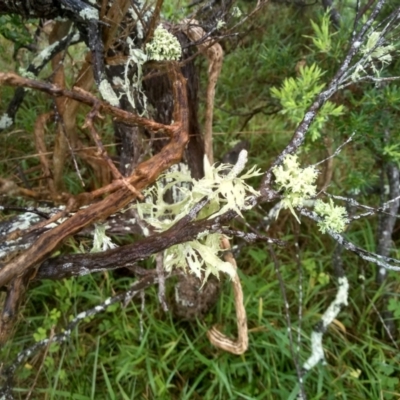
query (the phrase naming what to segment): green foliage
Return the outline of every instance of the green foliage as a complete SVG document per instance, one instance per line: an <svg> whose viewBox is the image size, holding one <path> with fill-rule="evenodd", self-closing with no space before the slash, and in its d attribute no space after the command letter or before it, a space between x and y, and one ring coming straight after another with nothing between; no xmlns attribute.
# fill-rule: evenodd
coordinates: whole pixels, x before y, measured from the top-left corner
<svg viewBox="0 0 400 400"><path fill-rule="evenodd" d="M166 20L173 22L177 22L182 21L183 18L186 18L187 14L187 7L191 2L187 0L166 0L163 2L162 13L162 17Z"/></svg>
<svg viewBox="0 0 400 400"><path fill-rule="evenodd" d="M311 25L315 35L311 36L305 35L305 37L311 38L314 45L320 52L325 53L329 53L332 47L332 36L330 32L330 20L329 11L322 16L320 25L312 20L310 20Z"/></svg>
<svg viewBox="0 0 400 400"><path fill-rule="evenodd" d="M49 336L49 330L56 325L61 315L60 311L56 309L52 309L50 312L49 316L44 320L44 322L43 326L38 328L36 332L33 336L36 342L37 342L44 339Z"/></svg>
<svg viewBox="0 0 400 400"><path fill-rule="evenodd" d="M0 34L5 38L15 44L16 48L18 48L22 46L26 46L33 42L31 33L24 24L21 17L17 15L0 15Z"/></svg>
<svg viewBox="0 0 400 400"><path fill-rule="evenodd" d="M326 285L330 282L330 275L325 272L320 270L315 259L313 258L310 258L303 260L303 266L305 270L308 273L309 277L308 287L313 288L317 285L325 286Z"/></svg>
<svg viewBox="0 0 400 400"><path fill-rule="evenodd" d="M146 306L142 314L140 302L135 300L125 308L117 306L89 321L83 322L73 334L71 340L50 351L43 366L34 392L37 398L71 399L124 398L179 398L189 400L199 398L208 400L234 398L274 400L296 398L296 377L288 340L286 323L277 279L266 248L260 247L244 253L238 263L247 269L241 275L250 330L250 346L248 352L240 357L215 350L209 343L205 333L217 320L233 337L236 325L230 283L226 281L215 314L196 324L190 324L173 320L169 313L164 314L158 305L156 288L146 292ZM376 333L371 325L370 310L363 296L375 296L374 302L380 301L373 290L354 287L351 296L358 304L350 306L341 319L342 325L335 325L329 329L325 344L329 352L328 365L319 367L306 377L307 392L322 399L329 398L385 398L395 400L398 387L396 380L400 372L400 361L396 349L376 339ZM2 359L11 359L20 348L31 343L28 338L33 326L44 326L47 317L40 311L61 286L64 294L71 293L72 308L76 313L105 299L114 291L122 290L129 283L110 277L106 280L85 277L58 282L47 282L45 287L36 287L30 293L31 303L27 303L24 321L20 321L14 343L0 350ZM306 293L304 300L303 332L309 332L318 320L319 314L335 293L329 281L330 254L318 253L319 244L317 236L301 238L317 245L303 254L304 278ZM276 254L282 260L289 260L281 270L288 294L290 306L296 309L298 288L293 276L296 269L292 256L283 249ZM17 375L17 385L20 398L25 398L29 387L22 382L37 371L38 361L30 360ZM308 355L308 342L304 337L301 353L302 360ZM143 336L140 332L139 319L143 322ZM351 279L356 279L357 271L351 272ZM370 287L371 280L366 280L365 287ZM61 303L62 299L53 296L54 300ZM57 330L63 324L59 318ZM293 317L294 329L298 322ZM354 336L358 331L358 338L354 341Z"/></svg>
<svg viewBox="0 0 400 400"><path fill-rule="evenodd" d="M283 83L280 89L274 88L271 89L271 95L280 101L282 108L281 113L287 116L289 120L296 125L301 122L307 109L311 105L317 94L321 92L325 85L324 83L319 83L324 73L315 63L310 66L300 67L299 75L296 79L292 78L286 78ZM343 115L344 109L344 105L336 105L328 100L317 115L310 129L309 135L312 141L319 139L323 128L330 117Z"/></svg>
<svg viewBox="0 0 400 400"><path fill-rule="evenodd" d="M396 368L393 367L393 364L387 363L384 357L377 357L372 360L372 365L376 373L376 379L380 384L382 389L383 399L394 399L397 397L397 393L399 386L400 382L398 377L396 373Z"/></svg>

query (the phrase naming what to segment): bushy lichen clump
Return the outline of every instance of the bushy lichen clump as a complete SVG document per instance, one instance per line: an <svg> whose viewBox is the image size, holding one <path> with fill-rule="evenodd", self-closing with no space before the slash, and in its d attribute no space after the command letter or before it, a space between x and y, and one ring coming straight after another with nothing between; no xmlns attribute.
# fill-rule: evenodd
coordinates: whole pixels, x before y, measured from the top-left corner
<svg viewBox="0 0 400 400"><path fill-rule="evenodd" d="M341 206L336 206L330 198L329 203L325 203L321 200L317 200L314 208L315 212L324 219L318 223L319 228L322 233L326 233L328 230L339 233L344 231L346 226L349 222L347 215L346 209Z"/></svg>
<svg viewBox="0 0 400 400"><path fill-rule="evenodd" d="M273 168L273 172L275 176L275 181L279 191L283 191L282 208L289 208L292 213L296 218L300 222L294 210L295 207L302 206L305 201L316 195L316 187L315 183L318 173L314 166L310 166L306 168L301 168L297 159L297 155L287 155L282 164Z"/></svg>
<svg viewBox="0 0 400 400"><path fill-rule="evenodd" d="M364 74L368 75L368 68L371 68L373 74L379 77L380 73L384 66L390 64L393 60L392 54L396 51L396 47L390 43L386 43L381 31L375 31L370 34L366 43L359 49L362 56L361 60L357 63L352 76L353 81L357 80Z"/></svg>
<svg viewBox="0 0 400 400"><path fill-rule="evenodd" d="M251 196L258 196L259 192L255 190L244 181L249 178L260 174L254 167L246 173L239 176L244 169L247 159L247 153L244 149L239 156L239 160L234 167L224 164L211 166L205 156L204 163L205 177L199 180L192 179L188 171L171 171L167 173L150 188L145 191L146 203L137 203L136 207L141 218L158 231L165 231L189 213L193 206L204 198L209 199L208 203L199 214L197 219L209 218L221 215L230 210L234 210L241 216L241 211L250 208L248 201ZM203 270L206 279L211 273L217 276L220 271L234 277L236 272L230 263L222 261L218 255L221 251L220 244L221 235L205 232L194 240L173 246L165 251L164 265L168 272L175 267L187 269L201 279ZM179 191L179 199L171 205L164 200L166 192L173 187Z"/></svg>
<svg viewBox="0 0 400 400"><path fill-rule="evenodd" d="M181 57L181 47L179 42L176 37L169 32L161 25L160 25L155 29L153 38L151 42L146 45L146 50L149 60L162 61L175 60L179 60Z"/></svg>
<svg viewBox="0 0 400 400"><path fill-rule="evenodd" d="M316 195L317 188L315 183L318 175L318 172L314 166L310 166L305 168L301 168L297 159L297 155L287 155L284 159L282 164L273 168L277 189L283 193L283 198L281 201L281 208L289 208L299 223L300 222L294 210L294 208L303 206L305 202ZM340 206L336 206L330 198L330 203L325 203L321 200L317 200L314 205L314 209L317 214L323 218L318 224L321 232L326 233L327 231L340 232L344 231L345 227L349 222L345 208Z"/></svg>

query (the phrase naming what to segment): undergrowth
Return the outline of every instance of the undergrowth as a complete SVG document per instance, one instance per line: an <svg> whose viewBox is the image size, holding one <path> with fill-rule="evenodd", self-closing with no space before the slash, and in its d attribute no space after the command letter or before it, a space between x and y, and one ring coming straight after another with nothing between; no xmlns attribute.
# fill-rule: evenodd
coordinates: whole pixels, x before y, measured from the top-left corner
<svg viewBox="0 0 400 400"><path fill-rule="evenodd" d="M214 324L220 325L225 332L235 336L236 324L230 282L225 280L217 307L204 320L193 323L175 320L170 313L165 313L158 302L156 288L146 290L143 310L140 298L136 298L125 307L114 305L105 312L80 324L67 343L54 344L28 361L16 376L15 394L23 399L34 384L33 399L252 399L295 399L298 393L298 383L289 341L283 296L268 249L261 245L244 245L239 242L240 250L237 259L244 293L249 329L249 350L242 356L234 356L212 348L205 333ZM346 24L341 32L332 37L332 52L322 55L309 37L314 34L310 20L319 21L323 18L317 8L303 9L273 4L266 11L249 21L247 35L227 42L223 73L218 84L214 125L216 154L221 154L239 140L246 139L250 141L249 164L265 170L291 137L295 125L279 113L283 107L270 91L274 87L279 88L286 77L298 78L298 63L304 61L306 65L318 64L326 74L325 81L335 72L337 52L345 45ZM375 284L375 266L345 251L343 261L350 283L350 302L330 327L324 338L326 365L319 365L305 376L305 387L310 399L395 399L400 397L400 369L399 340L392 341L387 338L378 317L383 295L389 295L395 318L399 317L400 275L389 273L389 282L384 290ZM329 189L332 193L345 194L354 189L361 191L360 203L378 204L379 196L370 189L376 186L379 177L377 149L384 150L374 134L374 127L382 123L378 105L385 99L391 106L398 97L398 87L387 93L370 86L362 90L352 86L334 101L347 109L342 119L331 118L321 132L321 140L308 144L308 153L303 157L310 164L326 157L326 150L338 145L356 129L364 134L355 137L356 146L347 148L333 161L333 174ZM293 335L296 341L299 332L301 340L299 348L294 344L299 360L304 361L310 353L309 333L337 292L331 264L334 244L328 236L321 235L313 223L302 218L300 227L289 212L283 210L267 234L290 242L297 239L303 274L302 320L299 328L299 274L294 246L275 248L288 298ZM30 288L12 340L0 350L0 363L9 364L21 349L42 338L61 331L72 317L127 288L131 280L113 272L59 281L44 281ZM32 129L36 116L48 108L49 100L42 96L31 92L19 113L16 127L0 135L0 171L2 176L16 175L15 163L5 159L21 157L33 152ZM347 237L367 250L375 251L377 216L351 224ZM246 213L247 221L255 227L270 209L268 205ZM64 182L72 192L81 190L71 167ZM0 61L1 71L9 70L9 52L5 51L8 43L3 40L0 45L5 54ZM37 158L22 158L18 162L25 171L37 165ZM3 111L12 90L1 88ZM61 251L78 251L80 243L69 242ZM393 146L385 151L387 157L397 157ZM390 124L398 124L397 114L389 114ZM173 14L171 6L165 12Z"/></svg>

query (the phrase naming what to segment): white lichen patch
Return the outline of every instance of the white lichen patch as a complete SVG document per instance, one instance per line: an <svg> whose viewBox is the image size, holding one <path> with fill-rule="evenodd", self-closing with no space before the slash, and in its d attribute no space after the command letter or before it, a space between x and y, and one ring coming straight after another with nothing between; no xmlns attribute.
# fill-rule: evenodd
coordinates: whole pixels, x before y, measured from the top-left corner
<svg viewBox="0 0 400 400"><path fill-rule="evenodd" d="M217 23L217 24L216 28L219 29L223 28L226 24L226 22L222 20L218 20Z"/></svg>
<svg viewBox="0 0 400 400"><path fill-rule="evenodd" d="M134 94L140 96L144 110L142 115L147 113L147 99L145 95L142 90L142 67L147 60L147 55L140 49L136 48L132 39L128 37L127 39L127 43L129 47L129 56L127 61L125 65L124 76L124 80L121 87L122 91L126 94L128 100L133 109L137 108ZM129 74L131 64L135 65L137 69L137 74L134 74L130 79Z"/></svg>
<svg viewBox="0 0 400 400"><path fill-rule="evenodd" d="M369 35L366 43L361 48L359 42L354 43L353 47L360 47L360 52L363 56L356 66L351 76L353 81L357 81L362 74L369 74L367 67L371 68L374 74L379 77L380 73L384 66L390 64L393 60L392 54L396 51L396 47L392 44L388 44L380 31L374 31Z"/></svg>
<svg viewBox="0 0 400 400"><path fill-rule="evenodd" d="M323 334L339 313L342 307L348 305L349 285L348 279L344 276L338 279L339 287L338 291L334 300L329 306L321 318L321 326L312 332L311 339L311 355L302 366L306 370L310 370L319 362L324 360L324 353L322 341Z"/></svg>
<svg viewBox="0 0 400 400"><path fill-rule="evenodd" d="M34 213L27 212L22 214L21 214L15 218L7 231L8 234L17 230L25 230L27 229L36 223L40 221L40 219L38 215Z"/></svg>
<svg viewBox="0 0 400 400"><path fill-rule="evenodd" d="M112 106L119 107L120 105L118 96L115 93L109 82L105 79L101 81L99 86L99 90L104 100L105 100L111 104Z"/></svg>
<svg viewBox="0 0 400 400"><path fill-rule="evenodd" d="M238 176L244 169L248 159L248 154L247 150L243 149L239 154L238 159L236 163L231 170L228 175L229 178L234 178Z"/></svg>
<svg viewBox="0 0 400 400"><path fill-rule="evenodd" d="M149 59L157 61L179 60L181 58L181 54L182 50L179 42L176 37L169 32L161 25L160 25L155 29L153 38L151 42L146 45L146 51Z"/></svg>
<svg viewBox="0 0 400 400"><path fill-rule="evenodd" d="M114 76L112 79L112 81L113 85L119 87L123 86L123 80L119 77L118 76Z"/></svg>
<svg viewBox="0 0 400 400"><path fill-rule="evenodd" d="M132 20L136 22L136 35L138 39L144 39L144 28L143 23L146 24L153 18L154 12L154 7L149 6L148 2L139 0L135 4L135 10L131 6L128 10L128 13L132 19Z"/></svg>
<svg viewBox="0 0 400 400"><path fill-rule="evenodd" d="M1 118L0 121L0 129L5 129L9 127L13 124L13 120L9 116L7 113L4 113Z"/></svg>
<svg viewBox="0 0 400 400"><path fill-rule="evenodd" d="M4 249L3 251L0 247L0 258L3 258L12 253L15 251L19 251L30 248L30 244L28 243L22 245L17 243L20 242L22 238L20 238L16 240L12 242L4 242Z"/></svg>
<svg viewBox="0 0 400 400"><path fill-rule="evenodd" d="M312 353L311 355L306 361L303 365L304 370L309 370L311 369L321 361L324 360L324 352L322 342L323 334L320 332L313 331L311 337L311 343Z"/></svg>
<svg viewBox="0 0 400 400"><path fill-rule="evenodd" d="M40 67L47 59L49 59L55 47L59 45L59 41L57 41L52 44L48 46L44 49L32 60L31 64L36 68Z"/></svg>
<svg viewBox="0 0 400 400"><path fill-rule="evenodd" d="M76 42L80 40L80 33L78 32L76 32L71 39L71 42Z"/></svg>
<svg viewBox="0 0 400 400"><path fill-rule="evenodd" d="M66 263L62 265L62 269L68 270L72 268L73 266L73 264L71 263Z"/></svg>
<svg viewBox="0 0 400 400"><path fill-rule="evenodd" d="M89 20L97 20L99 19L99 15L98 10L92 7L88 7L86 8L85 8L79 12L79 16L84 19Z"/></svg>

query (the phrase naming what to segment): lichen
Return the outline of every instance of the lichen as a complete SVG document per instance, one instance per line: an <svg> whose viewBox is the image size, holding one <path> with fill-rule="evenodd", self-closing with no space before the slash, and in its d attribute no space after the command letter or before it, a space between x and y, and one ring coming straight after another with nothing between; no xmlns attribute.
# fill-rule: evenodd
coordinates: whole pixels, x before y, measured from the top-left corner
<svg viewBox="0 0 400 400"><path fill-rule="evenodd" d="M104 100L108 101L112 106L118 107L120 106L118 97L115 93L109 82L105 79L101 81L99 86L99 90Z"/></svg>
<svg viewBox="0 0 400 400"><path fill-rule="evenodd" d="M281 165L274 167L272 170L275 176L276 185L278 190L283 192L282 208L289 208L292 213L298 221L300 224L300 222L294 210L297 207L302 206L304 202L312 197L316 195L316 187L315 183L318 173L314 166L310 166L306 168L301 168L297 159L297 155L286 155Z"/></svg>
<svg viewBox="0 0 400 400"><path fill-rule="evenodd" d="M102 224L96 224L95 227L93 235L93 245L91 251L93 253L97 252L104 251L118 247L106 234L106 225Z"/></svg>
<svg viewBox="0 0 400 400"><path fill-rule="evenodd" d="M218 20L217 23L217 24L216 28L219 29L223 28L226 24L226 22L222 20Z"/></svg>
<svg viewBox="0 0 400 400"><path fill-rule="evenodd" d="M98 20L99 18L99 14L97 10L95 8L91 7L87 7L85 8L79 12L79 16L84 19L89 20Z"/></svg>
<svg viewBox="0 0 400 400"><path fill-rule="evenodd" d="M44 49L33 59L31 63L33 67L37 68L41 66L43 64L44 60L47 60L51 55L55 47L59 45L59 41L56 41Z"/></svg>
<svg viewBox="0 0 400 400"><path fill-rule="evenodd" d="M321 200L316 200L314 211L324 219L318 223L321 233L325 233L328 231L332 231L338 233L343 232L346 226L349 222L348 216L345 208L340 206L336 206L330 198L329 203L325 203Z"/></svg>
<svg viewBox="0 0 400 400"><path fill-rule="evenodd" d="M129 56L127 61L125 65L124 75L124 79L122 83L121 89L126 95L129 102L133 109L137 109L136 102L133 93L135 93L140 96L142 103L143 112L139 115L146 115L147 111L147 98L142 90L142 67L147 60L147 56L141 49L135 48L134 43L131 38L127 38L127 42L129 49ZM137 69L137 74L135 74L129 79L130 65L132 63L134 63Z"/></svg>
<svg viewBox="0 0 400 400"><path fill-rule="evenodd" d="M26 69L21 67L19 68L18 69L18 73L23 77L30 79L35 79L36 77L34 73L26 70Z"/></svg>
<svg viewBox="0 0 400 400"><path fill-rule="evenodd" d="M208 204L201 211L198 215L198 219L209 218L221 215L230 210L234 210L241 216L241 211L250 208L247 202L251 196L258 196L260 193L247 184L244 180L261 174L253 168L239 177L245 166L247 158L247 150L242 150L237 163L234 167L226 164L210 165L206 156L204 160L205 177L199 180L192 179L189 170L178 171L174 168L168 172L151 187L145 190L146 201L135 206L140 217L149 225L153 226L156 231L165 231L174 225L182 218L188 215L191 209L206 196L209 200ZM206 279L211 273L218 276L221 271L232 277L237 273L229 262L222 261L219 256L221 249L220 245L221 235L216 233L203 232L194 240L173 246L165 251L164 266L166 270L170 271L174 268L181 268L189 271L199 278L203 278L203 271ZM180 193L176 198L176 202L172 204L165 202L165 193L174 188Z"/></svg>
<svg viewBox="0 0 400 400"><path fill-rule="evenodd" d="M236 18L240 18L242 16L242 12L239 7L235 6L232 8L231 15Z"/></svg>
<svg viewBox="0 0 400 400"><path fill-rule="evenodd" d="M176 37L169 32L161 25L160 25L155 29L153 38L151 42L146 45L146 51L149 59L157 61L179 60L181 58L181 54L182 50L179 42Z"/></svg>
<svg viewBox="0 0 400 400"><path fill-rule="evenodd" d="M5 129L9 127L13 124L13 121L11 117L6 113L4 113L1 118L0 121L0 129Z"/></svg>

